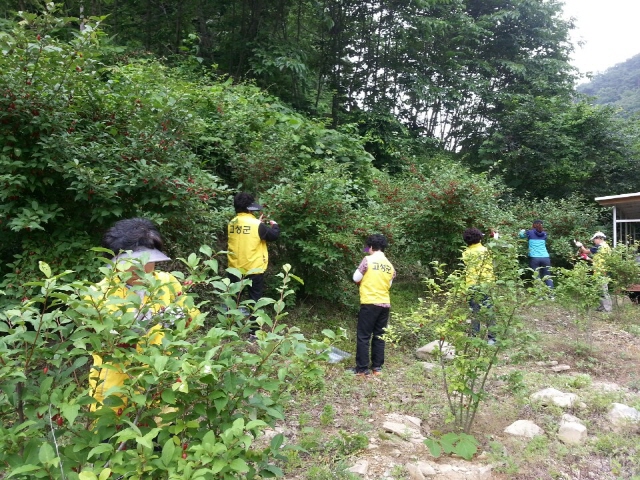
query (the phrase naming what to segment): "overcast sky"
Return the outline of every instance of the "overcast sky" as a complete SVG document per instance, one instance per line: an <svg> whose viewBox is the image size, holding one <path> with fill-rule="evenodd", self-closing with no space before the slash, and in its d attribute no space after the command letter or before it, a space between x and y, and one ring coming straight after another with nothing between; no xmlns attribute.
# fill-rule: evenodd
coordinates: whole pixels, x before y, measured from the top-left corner
<svg viewBox="0 0 640 480"><path fill-rule="evenodd" d="M601 72L614 65L622 62L640 53L640 0L564 0L565 5L564 10L566 18L575 17L576 28L572 34L572 40L577 49L573 55L573 64L583 73L591 72L595 73ZM583 47L576 46L578 41L584 41Z"/></svg>

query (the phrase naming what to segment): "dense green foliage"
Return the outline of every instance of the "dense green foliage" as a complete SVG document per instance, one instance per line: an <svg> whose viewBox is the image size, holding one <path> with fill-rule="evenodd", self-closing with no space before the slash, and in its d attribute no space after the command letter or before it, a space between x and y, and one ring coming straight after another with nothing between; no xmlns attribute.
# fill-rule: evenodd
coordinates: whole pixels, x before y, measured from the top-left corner
<svg viewBox="0 0 640 480"><path fill-rule="evenodd" d="M523 304L525 247L514 235L535 218L544 219L554 266L569 266L575 256L571 242L607 225L587 196L634 188L638 178L632 128L615 122L611 111L574 101L567 35L571 25L560 18L560 3L523 0L403 0L395 3L330 0L132 2L70 1L37 15L35 2L23 0L0 5L0 266L1 281L0 462L18 478L104 478L110 474L149 479L149 470L169 478L263 478L280 474L273 462L281 448L282 435L261 446L254 438L281 417L289 389L300 379L312 387L320 383L318 363L330 342L311 342L283 323L285 304L307 295L322 297L338 309L358 302L350 277L361 258L364 238L378 231L390 240L388 254L401 277L415 279L431 271L434 259L449 287L428 308L429 328L423 328L424 316L408 318L396 339L437 331L470 355L460 357L447 390L453 417L467 432L484 392L480 371L489 371L499 350L468 334L458 269L464 228L471 226L499 231L503 239L494 245L500 282L492 293L504 341L518 324L513 309ZM103 266L90 249L114 220L138 215L156 221L175 260L176 274L196 293L203 314L189 322L176 316L161 345L147 345L132 329L132 308L142 308L138 294L107 304L89 285L101 275L116 283L123 274ZM241 339L248 329L237 301L240 286L224 279L225 256L203 246L204 261L187 253L203 243L226 249L225 224L233 216L231 197L237 191L251 191L264 206L264 214L281 224L282 236L270 246L269 297L251 305L264 328L253 348ZM95 413L86 383L90 351L122 367L131 378L104 403L111 407ZM612 287L620 290L637 275L628 253L611 256ZM343 437L344 451L363 447L362 438ZM147 275L150 296L160 287ZM305 281L292 286L293 272ZM23 9L14 22L13 7Z"/></svg>
<svg viewBox="0 0 640 480"><path fill-rule="evenodd" d="M545 218L551 236L554 261L571 257L569 240L588 232L598 224L597 213L580 199L552 201L516 200L528 191L539 197L548 191L561 198L573 191L600 191L634 181L634 164L623 157L625 142L616 136L607 111L537 96L533 104L519 103L531 94L510 95L510 115L494 125L475 154L461 150L472 171L459 165L456 154L437 151L433 143L413 142L401 116L378 116L373 105L355 117L361 124L343 124L337 131L318 121L311 121L257 87L217 77L190 57L170 68L153 59L125 55L123 48L110 46L100 29L101 19L84 19L84 31L75 30L77 19L59 19L53 11L41 16L23 13L23 22L2 33L2 103L0 131L3 140L1 225L5 291L15 299L31 295L33 289L22 282L36 271L40 257L85 278L94 275L87 248L97 243L100 233L117 218L146 215L160 224L173 253L179 255L199 243L217 241L224 248L224 225L231 215L230 194L236 187L258 193L267 215L283 224L283 236L273 248L272 263L276 269L285 262L306 273L305 293L323 296L347 304L356 302L348 279L359 258L363 239L374 230L387 234L393 246L389 253L404 272L421 273L433 258L455 266L461 244L459 234L469 224L510 234L536 217ZM512 148L505 150L498 139L508 139ZM603 180L594 184L589 180L599 172ZM471 173L491 166L490 174ZM598 154L605 149L609 156L606 162ZM516 86L517 76L503 84Z"/></svg>
<svg viewBox="0 0 640 480"><path fill-rule="evenodd" d="M233 300L240 285L225 283L217 274L218 264L210 249L203 246L204 259L191 255L184 266L199 286L211 290L211 296L233 308L209 315L184 316L182 308L192 311L194 298L189 296L183 304L167 303L162 311L163 343L154 345L147 337L138 335L137 309L149 309L167 286L136 268L147 294L144 305L134 288L125 299L115 293L132 274L106 266L100 269L109 287L103 292L82 281L65 282L66 271L54 276L47 264L40 263L39 295L0 315L0 351L3 357L0 366L0 461L4 473L13 478L105 479L111 474L125 478L267 478L281 474L273 461L281 456L282 434L263 444L256 443L256 437L283 416L283 408L293 385L300 381L318 385L328 341L309 341L295 328L282 324L290 274L285 268L278 300L264 298L259 305L251 305L263 326L257 342L249 346L242 336L249 330ZM96 367L88 368L91 353L101 355L104 368L118 368L128 376L123 385L107 391L103 409L94 399L86 378Z"/></svg>
<svg viewBox="0 0 640 480"><path fill-rule="evenodd" d="M188 58L190 72L197 72L196 60L218 75L240 81L249 80L298 112L325 119L332 128L344 125L363 136L365 149L374 156L373 165L397 173L409 158L442 149L462 155L471 169L504 176L508 187L523 189L539 197L562 198L568 189L591 197L614 187L624 191L637 181L637 149L631 139L635 134L619 127L608 110L591 109L581 100L574 104L576 73L569 64L572 47L568 40L573 24L563 18L560 1L502 0L402 0L398 2L351 0L203 1L195 0L141 3L75 0L64 2L63 14L78 16L105 15L103 26L120 50L110 56L119 60L129 56L148 58L152 53L183 69ZM37 11L37 1L9 0L0 10L0 15L12 19L11 9ZM238 155L245 146L235 144L233 148ZM72 24L79 29L79 19Z"/></svg>
<svg viewBox="0 0 640 480"><path fill-rule="evenodd" d="M202 169L183 136L185 126L191 116L179 99L183 94L176 81L170 91L166 86L170 81L158 63L112 67L102 64L97 25L86 25L84 32L74 32L71 41L60 40L60 33L68 31L66 22L51 15L39 17L25 13L24 25L0 36L2 76L0 80L0 178L3 185L0 208L2 239L0 255L20 279L35 267L32 257L46 258L57 268L68 268L88 275L86 250L97 243L97 236L117 218L145 215L160 224L177 252L184 252L195 243L210 241L212 233L219 231L224 220L219 211L227 204L227 188L214 176ZM13 284L8 290L15 294L17 285Z"/></svg>
<svg viewBox="0 0 640 480"><path fill-rule="evenodd" d="M571 98L522 97L511 104L512 112L493 126L477 151L466 154L466 160L471 163L475 158L482 165L501 175L507 185L522 194L527 192L539 198L545 197L560 199L576 193L588 196L603 196L628 192L637 190L638 157L636 150L637 126L624 124L616 118L612 109L590 106L585 101L575 102Z"/></svg>

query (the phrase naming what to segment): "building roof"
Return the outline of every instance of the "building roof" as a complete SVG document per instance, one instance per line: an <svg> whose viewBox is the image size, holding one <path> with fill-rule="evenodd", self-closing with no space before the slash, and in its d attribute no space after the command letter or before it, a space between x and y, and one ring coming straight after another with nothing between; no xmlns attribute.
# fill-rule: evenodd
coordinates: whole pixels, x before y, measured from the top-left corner
<svg viewBox="0 0 640 480"><path fill-rule="evenodd" d="M601 197L594 198L596 202L603 206L616 207L616 217L620 219L635 220L640 221L640 192L634 193Z"/></svg>

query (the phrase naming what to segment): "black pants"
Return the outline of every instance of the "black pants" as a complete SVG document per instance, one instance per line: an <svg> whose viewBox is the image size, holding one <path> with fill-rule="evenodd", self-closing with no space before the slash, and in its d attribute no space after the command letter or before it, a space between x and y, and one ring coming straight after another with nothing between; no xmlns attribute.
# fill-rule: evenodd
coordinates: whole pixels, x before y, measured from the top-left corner
<svg viewBox="0 0 640 480"><path fill-rule="evenodd" d="M246 286L250 299L256 302L263 296L265 286L264 277L264 272L259 274L249 275L244 278L251 280L251 285ZM251 333L255 333L259 328L255 321L255 316L251 314L249 321ZM234 283L240 282L241 279L228 273L228 278Z"/></svg>
<svg viewBox="0 0 640 480"><path fill-rule="evenodd" d="M550 275L551 262L549 257L530 257L530 268L538 272L538 275L540 279ZM544 282L549 288L555 287L551 278L547 278Z"/></svg>
<svg viewBox="0 0 640 480"><path fill-rule="evenodd" d="M383 334L387 326L389 318L390 308L377 306L370 304L365 304L360 306L357 328L356 361L356 371L361 372L368 371L370 364L372 368L381 368L384 363L384 356L385 342L380 338Z"/></svg>
<svg viewBox="0 0 640 480"><path fill-rule="evenodd" d="M249 275L244 277L252 281L251 285L248 285L247 288L250 299L256 302L263 296L265 284L264 281L264 272L259 274ZM228 273L228 277L232 283L237 283L241 279Z"/></svg>

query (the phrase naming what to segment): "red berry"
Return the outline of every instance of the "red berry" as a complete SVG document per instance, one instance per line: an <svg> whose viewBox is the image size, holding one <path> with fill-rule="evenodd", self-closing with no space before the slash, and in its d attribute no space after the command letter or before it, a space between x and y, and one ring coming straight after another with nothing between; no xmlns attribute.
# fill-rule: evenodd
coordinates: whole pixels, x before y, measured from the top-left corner
<svg viewBox="0 0 640 480"><path fill-rule="evenodd" d="M187 454L185 451L182 455L183 460L184 459L187 459Z"/></svg>
<svg viewBox="0 0 640 480"><path fill-rule="evenodd" d="M123 411L122 407L121 409L120 407L117 411L117 415L120 416L122 415Z"/></svg>
<svg viewBox="0 0 640 480"><path fill-rule="evenodd" d="M48 373L48 367L45 366L43 369L43 373L46 374Z"/></svg>
<svg viewBox="0 0 640 480"><path fill-rule="evenodd" d="M176 381L177 382L179 383L183 381L181 379L179 376Z"/></svg>
<svg viewBox="0 0 640 480"><path fill-rule="evenodd" d="M58 426L62 426L63 424L63 419L62 417L58 417L56 421L56 422Z"/></svg>
<svg viewBox="0 0 640 480"><path fill-rule="evenodd" d="M183 443L182 448L184 452L185 449L186 451L188 447L188 443L184 442L186 443Z"/></svg>

